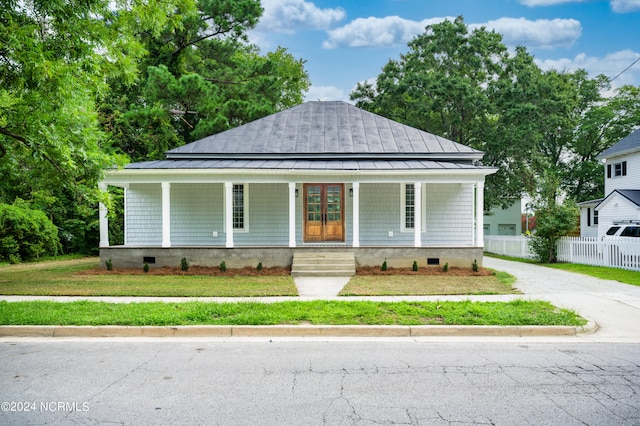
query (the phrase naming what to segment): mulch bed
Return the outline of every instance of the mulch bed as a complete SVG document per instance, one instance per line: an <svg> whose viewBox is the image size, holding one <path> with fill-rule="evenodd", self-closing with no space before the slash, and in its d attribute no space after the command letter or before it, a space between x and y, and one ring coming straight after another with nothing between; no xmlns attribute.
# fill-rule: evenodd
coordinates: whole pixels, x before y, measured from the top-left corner
<svg viewBox="0 0 640 426"><path fill-rule="evenodd" d="M279 267L262 268L259 272L256 267L248 267L236 269L229 268L223 273L218 266L213 267L197 266L189 266L188 271L182 271L180 267L171 267L151 268L146 274L142 268L115 268L111 271L101 268L82 271L77 274L84 275L101 275L105 274L114 275L193 275L216 276L286 276L291 274L291 268ZM471 268L449 267L448 271L444 272L442 267L423 267L414 272L411 268L390 268L386 271L382 271L380 266L372 266L368 267L360 267L356 269L356 274L366 276L391 275L421 275L436 276L440 275L457 276L490 276L494 273L487 269L479 268L478 272L474 272Z"/></svg>
<svg viewBox="0 0 640 426"><path fill-rule="evenodd" d="M474 272L471 268L449 267L448 271L444 272L442 267L423 267L418 269L418 271L413 271L411 267L403 268L393 268L389 267L386 271L382 271L380 266L372 266L368 267L361 267L357 268L356 273L358 275L370 276L385 275L417 275L438 276L443 275L454 276L493 276L493 271L483 268L478 268L478 272Z"/></svg>
<svg viewBox="0 0 640 426"><path fill-rule="evenodd" d="M262 268L259 272L255 266L236 269L229 268L223 273L219 267L194 266L189 267L188 271L182 271L180 267L172 267L150 268L148 272L144 272L142 268L115 268L111 271L107 271L105 268L93 269L80 272L79 274L94 275L101 275L105 274L114 275L190 275L217 276L283 276L290 275L291 268L277 267Z"/></svg>

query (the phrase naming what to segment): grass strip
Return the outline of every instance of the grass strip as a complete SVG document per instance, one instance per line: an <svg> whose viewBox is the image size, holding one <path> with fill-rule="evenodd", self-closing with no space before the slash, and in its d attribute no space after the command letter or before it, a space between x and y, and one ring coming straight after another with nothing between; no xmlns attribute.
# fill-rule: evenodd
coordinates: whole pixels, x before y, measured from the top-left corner
<svg viewBox="0 0 640 426"><path fill-rule="evenodd" d="M137 303L121 304L87 301L80 301L67 303L46 301L12 302L0 301L0 325L86 325L159 326L182 325L274 325L297 324L330 325L498 325L505 326L528 325L558 325L581 326L587 324L585 320L572 311L557 308L545 301L516 300L509 302L450 302L446 301L428 302L321 301L262 303L247 302L225 303L188 302L180 303Z"/></svg>
<svg viewBox="0 0 640 426"><path fill-rule="evenodd" d="M519 292L512 287L515 282L515 277L505 272L494 272L493 276L474 276L414 275L392 275L354 276L340 292L340 296L373 296L396 295L476 295L499 294L513 294Z"/></svg>

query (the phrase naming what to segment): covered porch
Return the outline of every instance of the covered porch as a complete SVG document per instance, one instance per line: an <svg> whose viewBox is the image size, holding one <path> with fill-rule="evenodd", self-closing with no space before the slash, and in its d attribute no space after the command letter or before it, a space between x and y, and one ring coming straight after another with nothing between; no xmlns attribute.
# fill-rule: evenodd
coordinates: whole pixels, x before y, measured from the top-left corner
<svg viewBox="0 0 640 426"><path fill-rule="evenodd" d="M356 172L338 175L333 171L299 174L254 175L243 169L243 175L220 176L210 171L172 171L159 176L112 172L102 184L104 190L111 184L125 189L124 245L112 246L109 242L107 210L101 205L100 224L101 235L100 244L101 261L111 260L122 267L141 267L145 259L153 266L176 266L184 256L190 263L214 266L224 259L229 267L255 266L259 261L265 266L290 266L294 250L352 250L359 265L379 265L386 259L397 266L410 266L412 262L469 266L475 258L481 264L483 240L483 191L485 174L474 168L451 175L451 169L447 174L422 171L406 175Z"/></svg>

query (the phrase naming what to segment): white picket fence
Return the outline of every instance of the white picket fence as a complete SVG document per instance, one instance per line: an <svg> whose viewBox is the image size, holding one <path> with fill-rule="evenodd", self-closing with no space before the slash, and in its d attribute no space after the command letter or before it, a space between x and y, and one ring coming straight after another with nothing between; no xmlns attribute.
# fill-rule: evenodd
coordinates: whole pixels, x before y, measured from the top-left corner
<svg viewBox="0 0 640 426"><path fill-rule="evenodd" d="M484 235L484 251L492 253L520 258L533 258L534 256L529 249L528 239L523 236L492 236Z"/></svg>
<svg viewBox="0 0 640 426"><path fill-rule="evenodd" d="M574 237L564 237L557 243L558 261L573 263L620 268L636 271L640 271L640 239L634 238L607 237L603 239ZM529 250L528 237L518 236L484 236L485 251L498 254L522 258L532 258L533 256Z"/></svg>

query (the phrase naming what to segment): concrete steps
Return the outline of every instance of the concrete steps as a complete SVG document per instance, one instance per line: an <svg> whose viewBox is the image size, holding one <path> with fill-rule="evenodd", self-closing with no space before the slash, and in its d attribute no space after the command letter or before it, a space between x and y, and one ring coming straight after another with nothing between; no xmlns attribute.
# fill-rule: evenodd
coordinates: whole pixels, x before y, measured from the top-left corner
<svg viewBox="0 0 640 426"><path fill-rule="evenodd" d="M349 251L332 252L298 251L294 253L291 275L295 277L350 277L355 275L355 256L353 252Z"/></svg>

